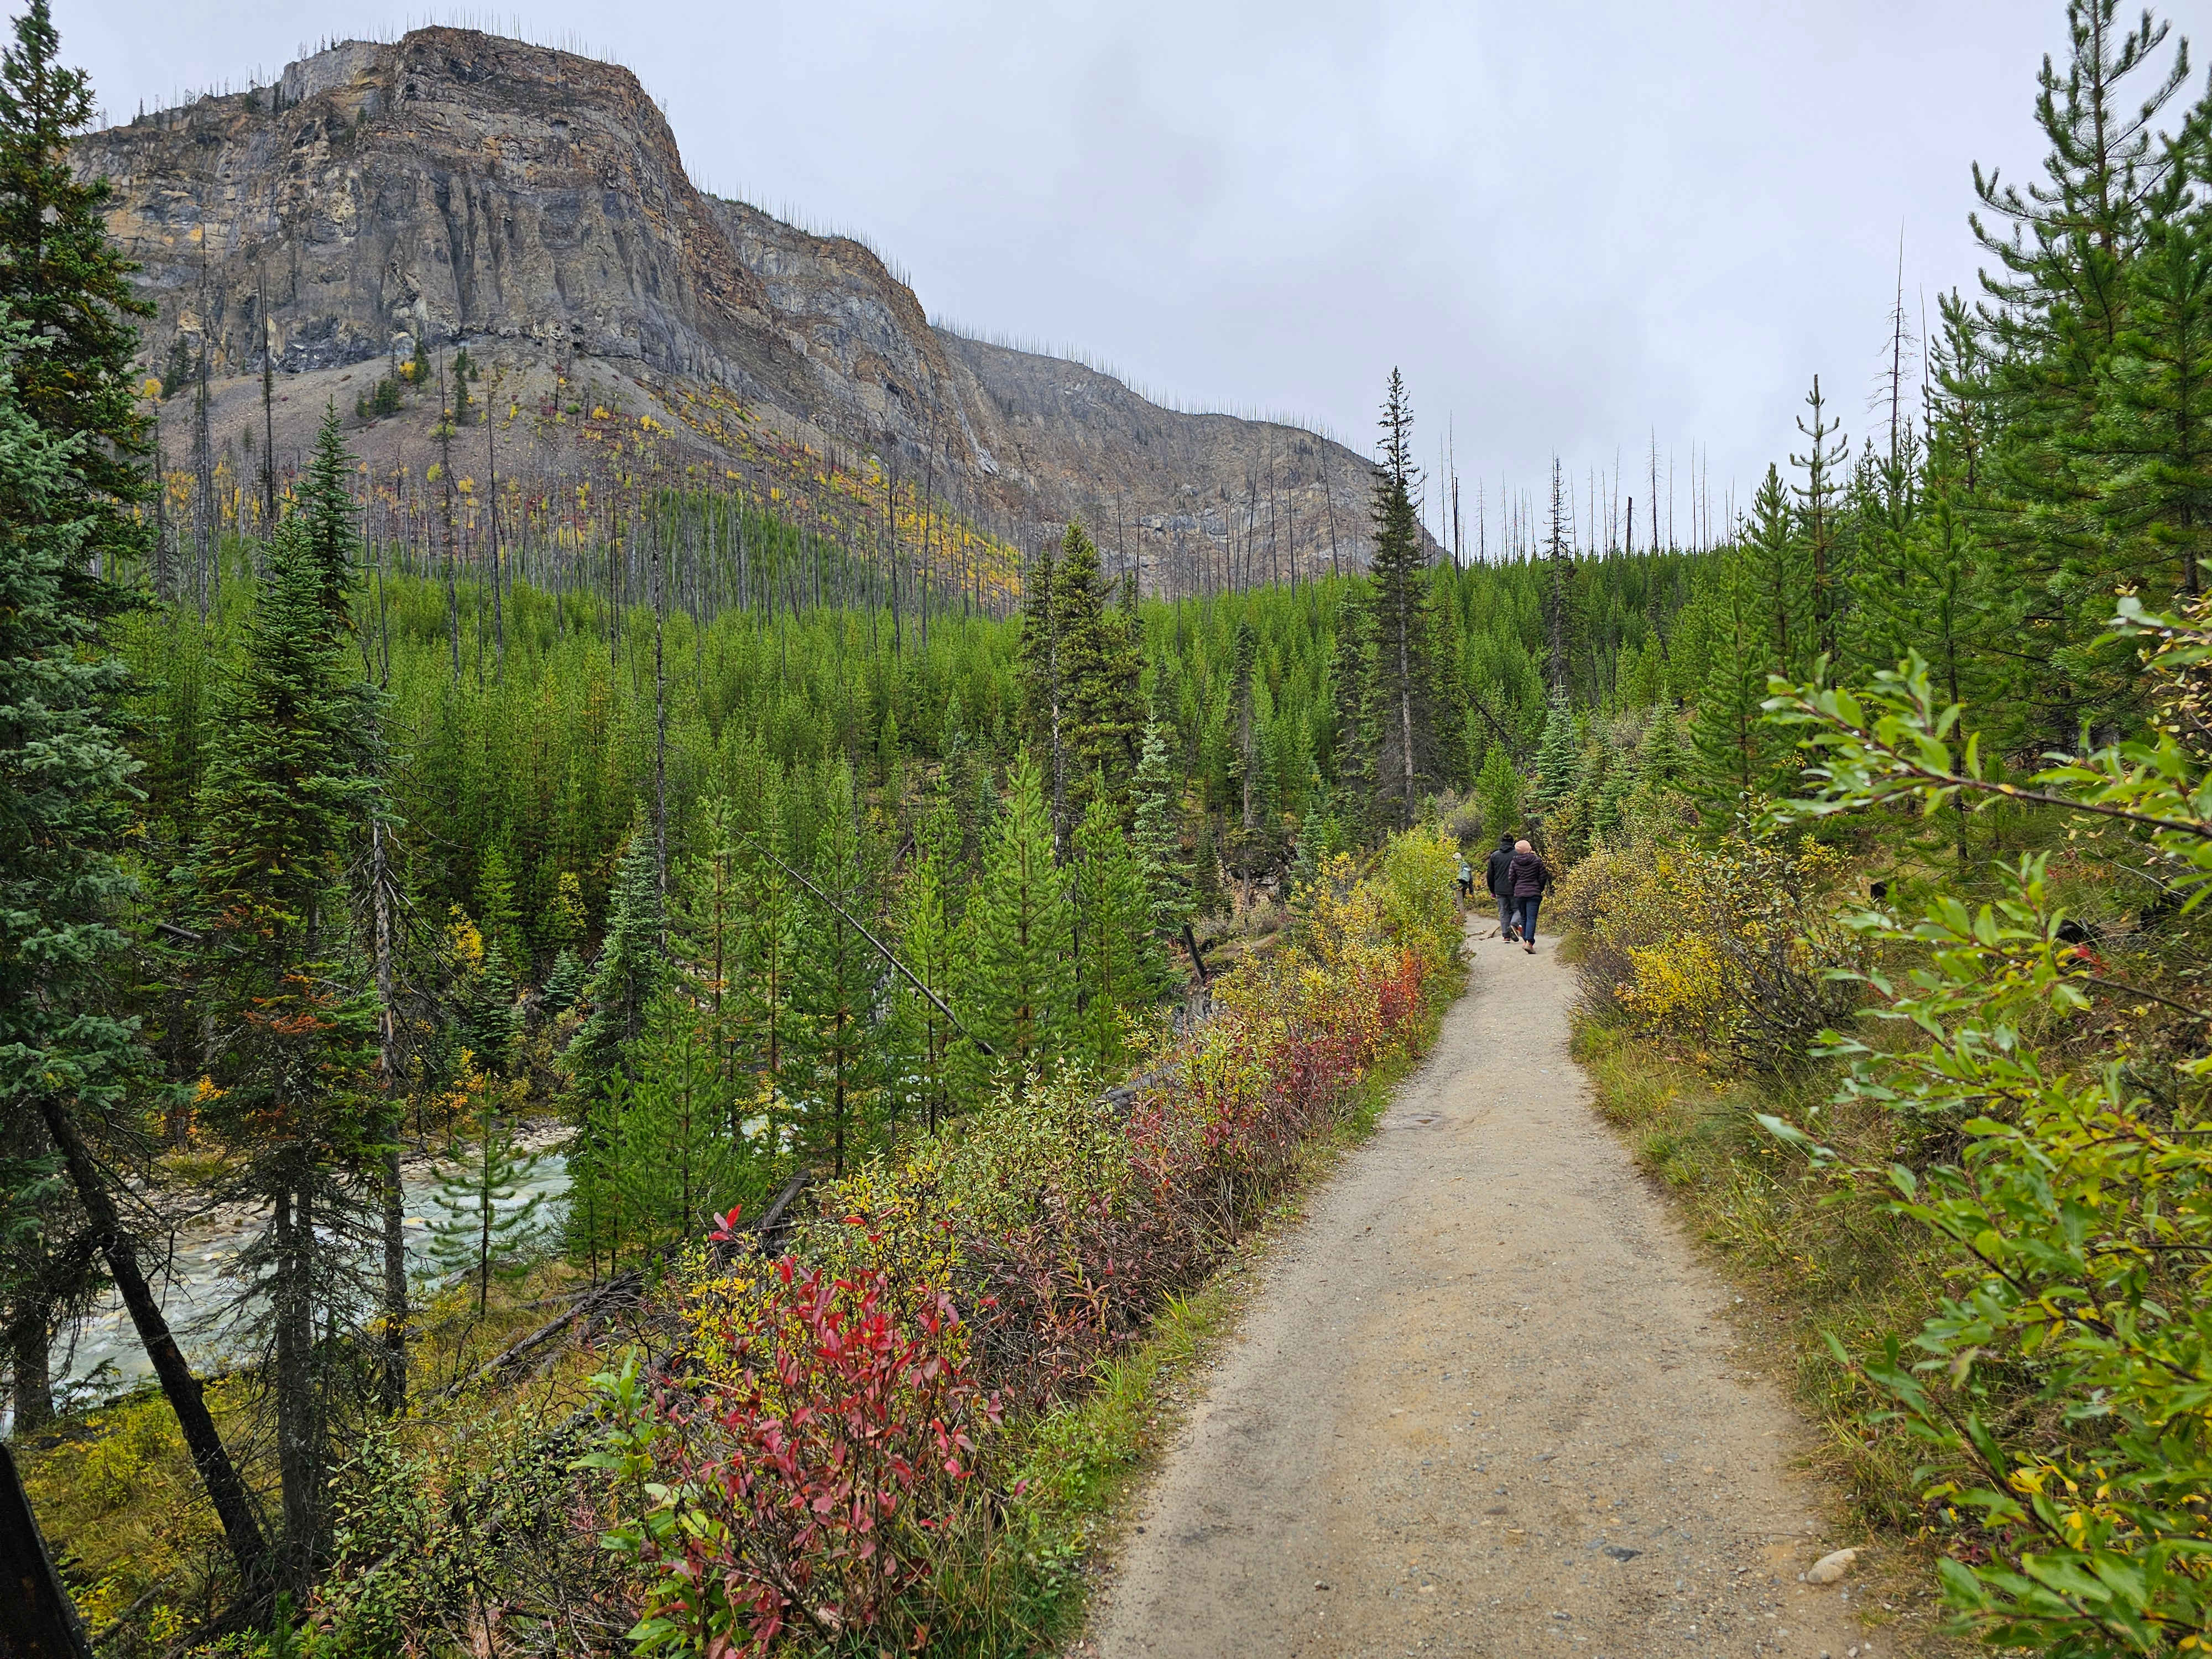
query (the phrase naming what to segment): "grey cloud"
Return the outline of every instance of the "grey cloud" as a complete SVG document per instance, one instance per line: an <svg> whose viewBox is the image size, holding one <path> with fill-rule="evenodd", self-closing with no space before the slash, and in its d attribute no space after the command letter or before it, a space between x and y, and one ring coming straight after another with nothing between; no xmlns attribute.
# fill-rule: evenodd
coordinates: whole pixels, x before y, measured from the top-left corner
<svg viewBox="0 0 2212 1659"><path fill-rule="evenodd" d="M1726 0L1374 5L1300 3L967 4L856 0L832 8L668 3L624 9L546 0L518 20L532 39L609 44L666 103L694 174L708 186L866 235L908 273L931 312L998 332L1082 346L1152 391L1191 404L1299 411L1364 446L1388 368L1405 368L1431 463L1449 419L1463 475L1534 489L1555 449L1578 476L1620 457L1634 494L1650 434L1674 450L1679 498L1694 442L1718 488L1786 455L1799 398L1817 371L1856 435L1883 334L1901 227L1911 293L1972 285L1978 259L1964 222L1972 160L2029 171L2041 156L2029 115L2037 62L2062 42L2058 0L1779 4ZM307 37L396 33L422 17L386 3L62 0L64 39L118 118L185 87L275 74ZM2166 8L2179 32L2204 35L2212 0Z"/></svg>

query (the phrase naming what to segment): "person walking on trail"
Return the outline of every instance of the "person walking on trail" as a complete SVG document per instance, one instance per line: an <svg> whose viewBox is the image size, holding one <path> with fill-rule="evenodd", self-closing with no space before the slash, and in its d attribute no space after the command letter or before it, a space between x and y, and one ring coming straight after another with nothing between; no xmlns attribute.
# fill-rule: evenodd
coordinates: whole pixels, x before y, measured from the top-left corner
<svg viewBox="0 0 2212 1659"><path fill-rule="evenodd" d="M1516 842L1507 873L1518 931L1527 952L1534 955L1537 915L1542 895L1553 882L1553 873L1525 838Z"/></svg>
<svg viewBox="0 0 2212 1659"><path fill-rule="evenodd" d="M1463 853L1458 859L1456 881L1462 910L1471 902L1473 871Z"/></svg>
<svg viewBox="0 0 2212 1659"><path fill-rule="evenodd" d="M1486 879L1487 890L1498 902L1501 935L1508 943L1516 941L1517 934L1515 905L1508 877L1509 868L1515 852L1515 838L1510 832L1500 836L1498 847L1489 856L1486 866Z"/></svg>

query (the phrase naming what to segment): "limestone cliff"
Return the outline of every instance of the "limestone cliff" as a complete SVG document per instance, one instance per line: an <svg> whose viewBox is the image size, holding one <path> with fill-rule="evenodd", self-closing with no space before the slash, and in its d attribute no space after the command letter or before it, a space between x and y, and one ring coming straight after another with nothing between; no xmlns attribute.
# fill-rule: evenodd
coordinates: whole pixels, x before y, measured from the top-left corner
<svg viewBox="0 0 2212 1659"><path fill-rule="evenodd" d="M1248 578L1353 561L1365 546L1367 462L1345 448L1285 425L1163 410L1097 370L934 330L916 296L858 240L811 234L692 185L667 122L630 72L614 65L468 30L431 27L389 44L343 43L289 67L277 85L148 115L80 141L76 165L113 181L111 225L159 310L146 342L149 372L204 356L216 386L217 428L242 428L258 392L264 337L283 379L280 453L292 450L327 396L346 407L390 359L462 347L500 372L501 399L547 404L560 386L609 385L677 416L702 388L743 404L748 417L808 445L869 455L989 512L1025 541L1078 514L1164 573L1240 568ZM401 418L360 432L356 445L372 463L423 443L428 420ZM688 441L709 453L720 444L713 422L677 422ZM179 398L164 410L164 428L182 420Z"/></svg>

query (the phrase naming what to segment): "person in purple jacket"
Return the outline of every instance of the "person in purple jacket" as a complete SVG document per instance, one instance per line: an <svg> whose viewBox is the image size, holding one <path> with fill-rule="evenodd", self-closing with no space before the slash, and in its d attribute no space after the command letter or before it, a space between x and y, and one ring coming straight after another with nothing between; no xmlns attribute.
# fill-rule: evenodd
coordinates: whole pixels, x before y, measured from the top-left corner
<svg viewBox="0 0 2212 1659"><path fill-rule="evenodd" d="M1527 839L1517 841L1506 872L1506 888L1511 896L1517 928L1527 952L1534 955L1537 916L1541 896L1553 879L1551 871Z"/></svg>

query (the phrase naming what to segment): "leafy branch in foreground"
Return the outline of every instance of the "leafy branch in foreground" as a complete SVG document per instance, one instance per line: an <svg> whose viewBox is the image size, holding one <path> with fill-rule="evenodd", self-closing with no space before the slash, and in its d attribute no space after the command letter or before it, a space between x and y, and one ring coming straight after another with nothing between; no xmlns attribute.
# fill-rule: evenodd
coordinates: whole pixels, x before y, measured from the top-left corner
<svg viewBox="0 0 2212 1659"><path fill-rule="evenodd" d="M1947 1599L1985 1641L2069 1656L2196 1651L2212 1639L2212 1145L2201 1080L2212 1068L2199 1013L2150 993L2192 1015L2166 1037L2185 1046L2179 1098L2160 1103L2139 1086L2142 1040L2081 1021L2095 990L2114 988L2092 951L2066 939L2040 857L2003 869L2004 892L1978 908L1940 893L1913 916L1869 911L1850 924L1916 964L1903 975L1863 974L1878 1017L1908 1024L1918 1036L1887 1051L1832 1031L1825 1049L1852 1062L1844 1096L1877 1103L1904 1121L1941 1122L1958 1139L1957 1160L1927 1170L1851 1168L1802 1129L1765 1117L1768 1130L1849 1179L1888 1188L1888 1206L1943 1240L1948 1291L1917 1334L1864 1362L1861 1374L1892 1403L1880 1419L1897 1422L1929 1448L1924 1492L1949 1517L1977 1514L1989 1533L1987 1558L1942 1563ZM1917 657L1863 691L1773 683L1770 716L1805 733L1819 793L1777 809L1782 817L1816 817L1892 804L2010 800L2057 813L2121 821L2195 902L2212 878L2212 775L2163 720L2154 740L2058 757L2024 786L2008 781L1960 731L1961 708L1935 697ZM2155 639L2152 668L2170 677L2212 657L2212 632L2124 605L2114 632Z"/></svg>

